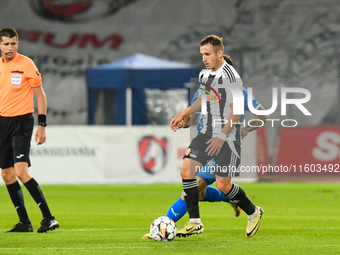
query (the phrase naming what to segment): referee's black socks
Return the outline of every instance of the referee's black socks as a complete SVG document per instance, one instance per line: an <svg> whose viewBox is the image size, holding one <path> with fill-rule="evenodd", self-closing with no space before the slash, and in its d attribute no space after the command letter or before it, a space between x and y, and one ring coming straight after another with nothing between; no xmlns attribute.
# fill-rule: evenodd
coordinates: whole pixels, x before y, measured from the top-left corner
<svg viewBox="0 0 340 255"><path fill-rule="evenodd" d="M20 185L18 181L17 181L12 184L6 185L8 191L11 199L14 205L20 220L20 222L25 223L30 223L30 222L25 206L24 201L23 192Z"/></svg>
<svg viewBox="0 0 340 255"><path fill-rule="evenodd" d="M198 206L199 200L199 192L197 179L185 179L187 180L182 179L183 190L184 192L184 196L187 207L188 212L190 219L198 219L200 218L199 209L199 204Z"/></svg>
<svg viewBox="0 0 340 255"><path fill-rule="evenodd" d="M31 178L28 182L24 183L25 186L35 201L39 207L42 213L44 218L52 218L53 216L51 214L48 206L43 193L39 185L35 180L34 178Z"/></svg>
<svg viewBox="0 0 340 255"><path fill-rule="evenodd" d="M255 205L250 201L243 189L236 184L233 184L231 190L225 195L232 201L230 202L235 201L240 208L248 215L250 215L254 213L256 209Z"/></svg>

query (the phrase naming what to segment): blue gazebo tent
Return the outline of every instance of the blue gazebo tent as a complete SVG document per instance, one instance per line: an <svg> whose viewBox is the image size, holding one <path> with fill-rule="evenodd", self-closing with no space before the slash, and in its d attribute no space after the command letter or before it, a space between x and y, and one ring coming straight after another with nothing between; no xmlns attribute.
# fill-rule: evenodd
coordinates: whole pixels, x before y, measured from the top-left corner
<svg viewBox="0 0 340 255"><path fill-rule="evenodd" d="M115 101L111 103L115 106L115 125L126 125L126 92L127 88L131 88L132 92L132 125L143 125L147 124L147 117L144 88L157 88L161 89L184 88L185 83L189 83L191 78L197 78L199 73L200 69L189 64L165 60L150 56L138 53L138 54L110 63L104 64L89 68L86 74L88 90L88 124L94 124L94 118L96 102L96 92L100 90L116 91Z"/></svg>

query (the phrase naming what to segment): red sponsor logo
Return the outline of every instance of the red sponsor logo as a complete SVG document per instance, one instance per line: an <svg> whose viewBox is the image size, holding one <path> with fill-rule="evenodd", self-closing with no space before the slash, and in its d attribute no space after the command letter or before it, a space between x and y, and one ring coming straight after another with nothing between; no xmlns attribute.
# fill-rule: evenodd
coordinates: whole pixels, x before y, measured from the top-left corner
<svg viewBox="0 0 340 255"><path fill-rule="evenodd" d="M163 170L166 162L167 154L167 139L165 138L157 138L153 136L144 136L139 142L139 153L142 166L145 171L149 173L153 174L159 171Z"/></svg>
<svg viewBox="0 0 340 255"><path fill-rule="evenodd" d="M207 100L210 101L217 101L220 99L218 98L222 96L221 95L220 93L219 96L215 95L214 94L214 99L209 95L206 96Z"/></svg>
<svg viewBox="0 0 340 255"><path fill-rule="evenodd" d="M30 4L33 10L39 15L43 18L62 21L65 22L70 22L85 21L89 20L102 18L113 14L132 2L133 2L138 0L71 0L30 0Z"/></svg>
<svg viewBox="0 0 340 255"><path fill-rule="evenodd" d="M120 46L123 40L123 38L119 35L114 33L110 34L103 38L99 38L99 36L93 33L85 34L77 33L73 33L68 36L69 37L62 40L62 41L58 38L58 34L49 32L45 33L41 31L33 30L34 31L28 30L18 30L20 40L26 40L32 43L42 43L48 46L58 48L65 48L76 47L81 49L90 46L94 48L100 48L108 45L110 49L117 50Z"/></svg>
<svg viewBox="0 0 340 255"><path fill-rule="evenodd" d="M262 178L293 178L297 177L302 178L316 178L316 180L331 178L332 180L340 177L340 127L334 127L319 127L297 128L281 128L278 149L277 159L274 166L267 166L266 162L262 163L258 162L258 165L266 166L266 170L261 173Z"/></svg>
<svg viewBox="0 0 340 255"><path fill-rule="evenodd" d="M323 164L327 163L338 164L340 163L340 127L312 127L308 128L282 128L280 134L279 148L276 165L281 165L294 164L298 165L303 164Z"/></svg>

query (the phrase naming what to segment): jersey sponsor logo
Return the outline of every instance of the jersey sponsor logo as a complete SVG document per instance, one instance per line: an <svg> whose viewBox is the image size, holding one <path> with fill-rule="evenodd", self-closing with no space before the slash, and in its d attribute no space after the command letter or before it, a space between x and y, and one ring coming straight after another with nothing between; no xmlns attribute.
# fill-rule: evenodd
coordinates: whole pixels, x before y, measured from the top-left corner
<svg viewBox="0 0 340 255"><path fill-rule="evenodd" d="M210 95L209 95L205 98L209 101L214 101L215 103L215 105L217 105L216 101L219 100L219 99L221 96L220 92L218 95L214 95L213 97Z"/></svg>
<svg viewBox="0 0 340 255"><path fill-rule="evenodd" d="M31 6L36 13L42 17L47 19L58 20L66 22L70 22L88 20L96 19L111 15L115 13L125 6L137 0L103 0L99 1L89 0L58 0L60 1L52 0L30 0Z"/></svg>
<svg viewBox="0 0 340 255"><path fill-rule="evenodd" d="M165 138L158 138L154 136L144 136L139 142L139 153L142 167L147 173L154 174L164 169L167 157L167 139Z"/></svg>
<svg viewBox="0 0 340 255"><path fill-rule="evenodd" d="M222 103L220 95L218 94L216 90L209 85L204 83L199 83L202 85L203 85L211 90L215 95L214 95L209 91L205 89L201 88L198 89L202 89L200 90L204 91L210 96L210 100L213 100L216 106L217 106L217 102L215 101L218 99L221 106L222 106ZM215 98L216 96L216 99Z"/></svg>
<svg viewBox="0 0 340 255"><path fill-rule="evenodd" d="M12 74L11 76L11 80L12 84L14 87L18 87L21 83L22 79L22 75L18 74Z"/></svg>

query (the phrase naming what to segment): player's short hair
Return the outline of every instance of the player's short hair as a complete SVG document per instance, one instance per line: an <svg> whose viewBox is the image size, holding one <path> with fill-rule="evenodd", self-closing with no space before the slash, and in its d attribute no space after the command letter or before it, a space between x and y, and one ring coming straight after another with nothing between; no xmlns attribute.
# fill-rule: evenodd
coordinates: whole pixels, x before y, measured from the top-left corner
<svg viewBox="0 0 340 255"><path fill-rule="evenodd" d="M16 37L18 41L19 39L19 38L18 34L16 30L12 28L4 28L0 30L0 41L2 41L2 37L6 37L11 38Z"/></svg>
<svg viewBox="0 0 340 255"><path fill-rule="evenodd" d="M210 35L201 40L200 45L201 46L203 46L209 43L213 46L215 52L219 51L217 50L222 50L223 53L224 51L223 38L219 37L215 35Z"/></svg>

